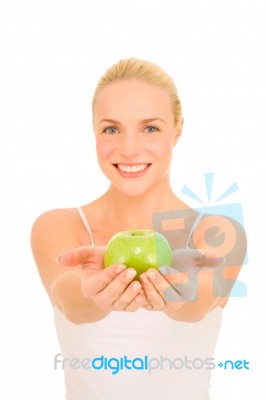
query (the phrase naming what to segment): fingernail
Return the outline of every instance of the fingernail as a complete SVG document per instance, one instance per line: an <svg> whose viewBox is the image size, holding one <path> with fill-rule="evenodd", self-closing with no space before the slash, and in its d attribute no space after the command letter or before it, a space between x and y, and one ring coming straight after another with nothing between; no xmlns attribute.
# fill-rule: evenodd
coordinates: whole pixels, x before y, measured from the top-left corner
<svg viewBox="0 0 266 400"><path fill-rule="evenodd" d="M63 253L59 255L56 257L56 263L60 265L64 265L64 259L65 253Z"/></svg>
<svg viewBox="0 0 266 400"><path fill-rule="evenodd" d="M158 268L161 273L162 274L164 275L177 273L178 271L175 269L171 267L167 266L162 266Z"/></svg>
<svg viewBox="0 0 266 400"><path fill-rule="evenodd" d="M149 283L148 282L147 276L144 274L143 273L140 277L142 282L145 284Z"/></svg>
<svg viewBox="0 0 266 400"><path fill-rule="evenodd" d="M144 308L147 310L152 310L153 307L149 304L147 304Z"/></svg>
<svg viewBox="0 0 266 400"><path fill-rule="evenodd" d="M132 269L128 269L126 273L126 279L130 280L131 279L136 275L136 270Z"/></svg>
<svg viewBox="0 0 266 400"><path fill-rule="evenodd" d="M155 271L151 270L149 271L147 271L147 273L148 277L152 280L155 280L156 279L156 275Z"/></svg>
<svg viewBox="0 0 266 400"><path fill-rule="evenodd" d="M159 270L161 274L166 275L168 274L168 268L166 266L163 266L159 267Z"/></svg>
<svg viewBox="0 0 266 400"><path fill-rule="evenodd" d="M135 302L137 303L141 303L141 302L143 299L144 298L140 295L139 295L135 298Z"/></svg>
<svg viewBox="0 0 266 400"><path fill-rule="evenodd" d="M224 261L224 257L223 256L219 256L221 257L218 257L218 261L221 263L225 262Z"/></svg>
<svg viewBox="0 0 266 400"><path fill-rule="evenodd" d="M206 253L204 255L208 258L216 258L218 259L223 258L219 253L215 252L206 251Z"/></svg>
<svg viewBox="0 0 266 400"><path fill-rule="evenodd" d="M139 291L141 287L140 283L136 282L132 285L132 290L135 292Z"/></svg>
<svg viewBox="0 0 266 400"><path fill-rule="evenodd" d="M59 258L60 260L61 255L58 255L55 260L56 260L56 263L60 265L61 264Z"/></svg>
<svg viewBox="0 0 266 400"><path fill-rule="evenodd" d="M119 274L120 272L126 269L126 266L121 264L119 264L115 269L115 273Z"/></svg>

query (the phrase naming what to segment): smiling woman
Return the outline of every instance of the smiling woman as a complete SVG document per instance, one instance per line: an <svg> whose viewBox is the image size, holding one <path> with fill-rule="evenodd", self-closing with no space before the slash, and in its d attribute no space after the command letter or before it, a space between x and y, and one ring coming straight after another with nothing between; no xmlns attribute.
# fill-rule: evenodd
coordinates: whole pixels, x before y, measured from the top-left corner
<svg viewBox="0 0 266 400"><path fill-rule="evenodd" d="M177 142L181 132L183 120L180 114L177 124L175 121L172 103L167 91L163 88L138 78L116 80L101 88L93 103L94 126L97 152L99 164L103 172L117 189L130 196L139 195L146 192L148 188L157 188L158 193L169 189L169 168L171 160L173 147ZM120 178L140 178L129 181Z"/></svg>
<svg viewBox="0 0 266 400"><path fill-rule="evenodd" d="M37 219L32 230L32 250L44 285L54 308L56 327L62 351L62 358L70 360L84 360L80 364L83 368L68 363L65 369L66 396L67 400L105 400L110 397L114 399L158 399L209 400L210 371L213 367L213 354L221 322L221 312L236 278L245 255L245 236L241 228L235 224L236 238L229 229L224 233L228 240L239 242L229 256L215 252L210 239L207 244L204 235L206 218L182 202L174 193L170 184L170 168L173 150L182 132L183 121L180 102L172 79L159 67L149 62L136 59L127 59L119 62L110 68L99 82L93 100L93 123L98 161L101 169L110 182L108 190L99 198L77 209L65 209L48 211ZM183 228L175 230L171 244L173 262L171 267L141 269L139 280L135 279L137 271L119 263L104 268L106 245L117 232L133 230L153 230L154 215L168 216L176 211L183 212ZM121 367L115 377L102 362L116 359L121 360ZM227 281L222 280L225 257L233 268L226 272ZM145 359L145 368L132 363L128 361ZM214 287L217 293L222 293L224 297L217 297L214 293ZM219 270L214 280L213 267ZM189 368L182 360L189 360ZM54 362L57 367L58 356Z"/></svg>

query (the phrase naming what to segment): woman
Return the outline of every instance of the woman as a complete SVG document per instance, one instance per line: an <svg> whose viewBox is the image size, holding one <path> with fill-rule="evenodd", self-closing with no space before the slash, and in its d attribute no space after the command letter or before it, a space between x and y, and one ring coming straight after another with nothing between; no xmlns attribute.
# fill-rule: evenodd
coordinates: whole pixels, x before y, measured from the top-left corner
<svg viewBox="0 0 266 400"><path fill-rule="evenodd" d="M64 209L48 211L37 219L32 229L32 250L44 285L54 308L56 326L62 353L55 356L55 369L64 368L67 400L98 399L161 399L204 400L209 399L210 370L215 367L213 355L221 320L221 311L227 300L227 296L237 276L244 254L244 235L240 227L234 222L237 231L238 242L233 257L233 267L226 271L227 281L220 279L227 255L211 251L211 238L206 246L204 233L208 228L209 220L182 202L171 189L169 175L173 148L177 143L182 131L183 121L180 103L174 83L167 73L152 63L137 59L127 59L119 62L108 70L99 82L93 100L93 123L98 161L102 171L110 182L110 187L101 197L77 209ZM150 269L141 275L139 281L134 280L136 272L120 264L104 269L103 258L107 243L114 234L120 231L141 228L154 229L154 218L162 218L168 215L168 231L173 254L173 268ZM183 228L175 231L170 224L178 222L172 217L177 211L184 215ZM214 274L213 269L221 273Z"/></svg>

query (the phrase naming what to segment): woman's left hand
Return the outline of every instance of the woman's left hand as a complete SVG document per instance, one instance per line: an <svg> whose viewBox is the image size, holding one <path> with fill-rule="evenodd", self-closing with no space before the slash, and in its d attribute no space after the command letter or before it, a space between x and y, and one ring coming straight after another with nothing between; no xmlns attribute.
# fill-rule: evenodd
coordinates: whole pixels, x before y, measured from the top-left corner
<svg viewBox="0 0 266 400"><path fill-rule="evenodd" d="M223 258L217 253L211 253L204 250L188 249L181 249L173 251L173 263L174 267L160 267L159 271L152 268L141 274L140 279L144 291L145 299L142 307L148 310L158 310L162 311L173 310L179 310L187 301L192 301L196 298L198 290L198 274L201 269L217 267L223 264Z"/></svg>

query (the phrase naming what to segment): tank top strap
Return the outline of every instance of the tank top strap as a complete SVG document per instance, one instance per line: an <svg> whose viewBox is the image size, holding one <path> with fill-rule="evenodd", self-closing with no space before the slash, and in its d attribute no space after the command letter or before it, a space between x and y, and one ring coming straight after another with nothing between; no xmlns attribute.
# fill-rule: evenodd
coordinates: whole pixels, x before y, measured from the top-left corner
<svg viewBox="0 0 266 400"><path fill-rule="evenodd" d="M192 236L194 232L204 215L203 213L200 213L196 218L192 226L190 231L186 242L186 246L184 247L189 248L190 248L190 241Z"/></svg>
<svg viewBox="0 0 266 400"><path fill-rule="evenodd" d="M91 245L93 246L95 245L94 242L91 229L87 219L81 207L77 207L77 210L85 228L88 233L90 237ZM195 220L192 226L188 236L187 238L186 245L185 247L188 248L190 247L189 243L194 232L204 215L203 213L200 213Z"/></svg>
<svg viewBox="0 0 266 400"><path fill-rule="evenodd" d="M94 246L94 242L91 229L87 219L81 207L77 207L77 210L82 221L84 226L90 237L91 245Z"/></svg>

